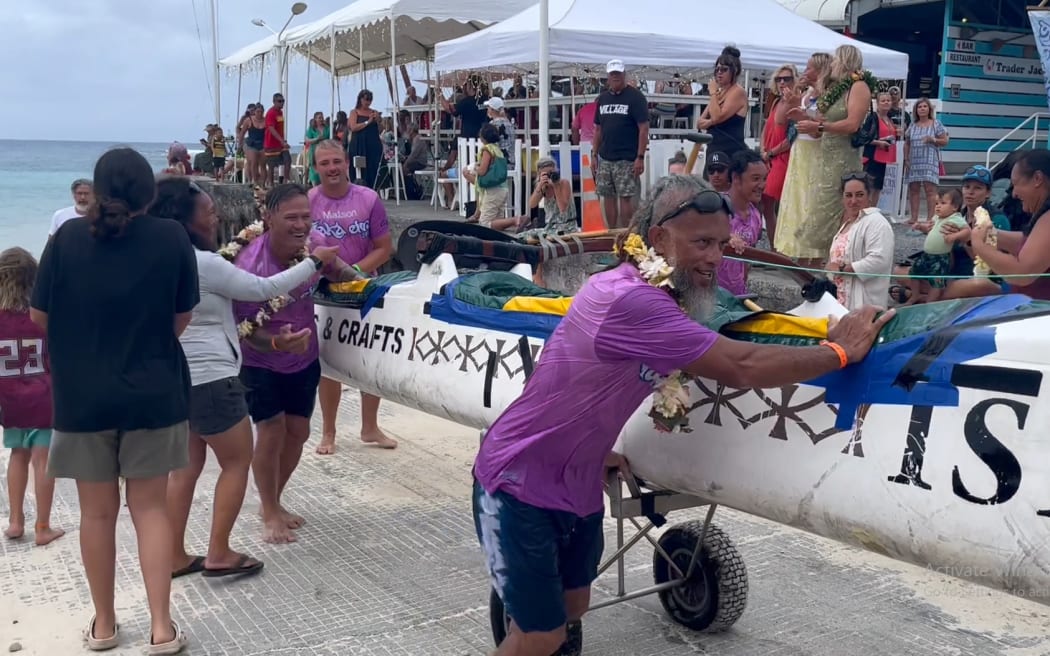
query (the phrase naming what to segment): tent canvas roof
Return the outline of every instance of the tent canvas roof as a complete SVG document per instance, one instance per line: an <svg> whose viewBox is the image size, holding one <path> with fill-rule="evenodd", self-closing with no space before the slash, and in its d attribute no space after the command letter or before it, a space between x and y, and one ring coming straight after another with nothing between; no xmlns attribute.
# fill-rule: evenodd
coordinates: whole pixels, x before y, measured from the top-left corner
<svg viewBox="0 0 1050 656"><path fill-rule="evenodd" d="M726 44L734 44L741 52L744 69L772 70L787 62L803 66L813 52L830 52L843 43L857 46L863 54L865 67L878 77L900 79L908 75L908 55L857 41L793 13L774 0L735 0L717 3L692 0L664 0L658 12L642 12L632 3L615 3L602 0L549 0L550 60L552 73L578 73L581 68L604 76L604 64L611 59L621 59L632 69L683 72L710 70ZM535 5L482 31L438 44L434 64L439 72L466 69L482 71L530 72L538 69L539 6Z"/></svg>
<svg viewBox="0 0 1050 656"><path fill-rule="evenodd" d="M338 75L349 75L359 71L363 60L365 70L389 67L391 63L391 24L396 31L396 64L405 64L431 58L437 43L474 33L493 23L503 20L528 7L535 0L502 0L498 3L487 0L454 0L442 3L431 0L358 0L354 3L295 30L285 39L292 48L309 56L317 65L330 69L330 36L334 27L336 35L336 56L335 69Z"/></svg>

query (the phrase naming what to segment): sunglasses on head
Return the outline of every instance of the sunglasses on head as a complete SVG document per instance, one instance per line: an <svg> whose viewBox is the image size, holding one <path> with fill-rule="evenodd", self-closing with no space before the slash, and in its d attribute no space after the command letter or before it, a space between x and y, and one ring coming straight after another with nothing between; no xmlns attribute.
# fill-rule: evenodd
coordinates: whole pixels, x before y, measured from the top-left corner
<svg viewBox="0 0 1050 656"><path fill-rule="evenodd" d="M972 166L965 171L964 178L971 177L976 178L980 181L990 186L992 182L992 175L990 170L982 166Z"/></svg>
<svg viewBox="0 0 1050 656"><path fill-rule="evenodd" d="M711 214L719 211L723 211L732 216L732 211L726 198L721 193L711 190L704 190L695 196L682 203L655 223L655 226L659 226L668 221L680 215L691 208L701 214Z"/></svg>
<svg viewBox="0 0 1050 656"><path fill-rule="evenodd" d="M846 183L850 181L859 181L863 182L867 180L868 176L865 172L851 172L843 175L841 179L842 183Z"/></svg>

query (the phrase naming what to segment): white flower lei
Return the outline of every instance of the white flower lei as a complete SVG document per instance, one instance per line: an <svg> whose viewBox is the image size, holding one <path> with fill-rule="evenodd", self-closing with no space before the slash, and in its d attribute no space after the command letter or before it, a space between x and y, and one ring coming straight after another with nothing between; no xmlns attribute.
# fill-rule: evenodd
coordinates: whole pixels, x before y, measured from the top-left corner
<svg viewBox="0 0 1050 656"><path fill-rule="evenodd" d="M692 432L688 425L689 397L689 376L679 370L674 370L666 376L658 376L654 382L654 391L653 404L648 416L653 418L656 429L662 432ZM626 253L634 262L643 278L654 287L674 289L671 277L674 269L669 265L664 257L656 253L654 249L646 246L640 235L631 234L626 240L623 246L617 248L617 253Z"/></svg>
<svg viewBox="0 0 1050 656"><path fill-rule="evenodd" d="M293 302L289 296L281 295L270 299L263 305L252 319L246 319L239 323L237 327L239 338L244 339L250 337L257 329L261 327L272 318L272 313L276 313ZM265 232L265 227L262 221L256 221L242 230L227 244L218 251L219 255L232 263L244 247L250 244ZM309 236L303 249L292 258L289 266L294 266L305 259L309 252Z"/></svg>

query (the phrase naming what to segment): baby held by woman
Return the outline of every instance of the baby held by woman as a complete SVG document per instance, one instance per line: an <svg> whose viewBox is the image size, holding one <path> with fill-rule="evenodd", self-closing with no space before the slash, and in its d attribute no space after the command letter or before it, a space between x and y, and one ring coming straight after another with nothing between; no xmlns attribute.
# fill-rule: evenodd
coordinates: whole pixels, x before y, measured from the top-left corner
<svg viewBox="0 0 1050 656"><path fill-rule="evenodd" d="M914 304L920 301L933 302L940 300L948 281L942 276L947 276L951 268L951 250L956 241L965 240L969 234L967 221L960 213L963 201L961 192L957 189L951 189L940 194L935 207L935 219L927 234L922 251L915 259L910 269L908 286L910 290L910 298L904 305ZM957 227L961 231L948 234L942 228L947 224ZM920 298L923 288L928 288L928 292Z"/></svg>

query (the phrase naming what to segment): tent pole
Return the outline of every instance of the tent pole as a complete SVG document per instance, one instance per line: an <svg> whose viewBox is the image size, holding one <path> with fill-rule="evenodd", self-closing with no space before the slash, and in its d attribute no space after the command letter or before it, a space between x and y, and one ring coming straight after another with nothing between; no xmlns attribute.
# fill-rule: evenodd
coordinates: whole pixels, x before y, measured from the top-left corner
<svg viewBox="0 0 1050 656"><path fill-rule="evenodd" d="M337 75L335 57L335 52L336 48L335 41L336 36L335 31L335 24L333 23L330 30L330 53L331 95L331 112L329 116L330 127L329 138L335 138L336 105L337 93Z"/></svg>
<svg viewBox="0 0 1050 656"><path fill-rule="evenodd" d="M260 67L260 74L259 87L258 102L261 103L263 96L263 89L265 69L265 61L266 57L265 52L262 56Z"/></svg>
<svg viewBox="0 0 1050 656"><path fill-rule="evenodd" d="M214 103L215 121L216 125L221 125L221 103L220 80L219 59L218 54L219 50L218 41L218 21L217 4L216 0L211 0L212 43L213 59L214 93L215 91Z"/></svg>
<svg viewBox="0 0 1050 656"><path fill-rule="evenodd" d="M550 85L549 56L549 0L540 0L539 62L539 156L543 157L549 155L549 105L551 92Z"/></svg>
<svg viewBox="0 0 1050 656"><path fill-rule="evenodd" d="M399 128L399 102L396 94L391 93L391 100L394 108L393 112L392 123L395 144L394 159L394 180L395 202L396 207L400 205L400 164L399 160L400 150L398 146ZM396 25L395 17L391 14L390 21L391 43L391 71L396 71ZM388 77L391 84L391 91L393 91L393 75Z"/></svg>
<svg viewBox="0 0 1050 656"><path fill-rule="evenodd" d="M359 49L358 54L359 58L360 70L361 88L364 89L367 87L365 69L363 46L363 31L360 27L358 30L359 34Z"/></svg>
<svg viewBox="0 0 1050 656"><path fill-rule="evenodd" d="M311 70L310 61L308 58L307 65L305 90L304 99L304 113L305 121L308 127L311 119L309 108L309 100L310 86Z"/></svg>

